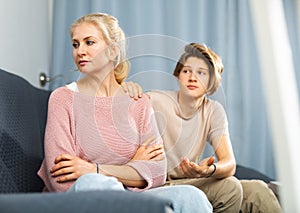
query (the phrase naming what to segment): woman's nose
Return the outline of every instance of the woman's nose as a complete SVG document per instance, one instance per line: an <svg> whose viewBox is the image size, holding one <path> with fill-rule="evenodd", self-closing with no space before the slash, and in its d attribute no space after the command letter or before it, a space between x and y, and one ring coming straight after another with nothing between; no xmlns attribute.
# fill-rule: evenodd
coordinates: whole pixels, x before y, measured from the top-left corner
<svg viewBox="0 0 300 213"><path fill-rule="evenodd" d="M81 55L86 53L86 47L84 45L80 45L77 50L77 52L80 56Z"/></svg>

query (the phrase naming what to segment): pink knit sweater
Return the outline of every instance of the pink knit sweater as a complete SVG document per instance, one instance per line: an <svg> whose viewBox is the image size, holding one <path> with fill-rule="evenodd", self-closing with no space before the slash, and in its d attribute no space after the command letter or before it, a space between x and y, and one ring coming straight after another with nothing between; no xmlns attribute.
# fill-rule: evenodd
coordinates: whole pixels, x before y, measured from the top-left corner
<svg viewBox="0 0 300 213"><path fill-rule="evenodd" d="M71 90L66 87L62 87L55 90L51 95L49 101L47 122L45 136L45 158L38 173L44 182L46 191L67 191L74 182L57 183L55 178L51 177L50 170L54 164L54 159L59 155L65 153L78 156L90 162L106 165L128 165L134 168L149 184L143 190L162 185L166 182L166 160L158 161L138 161L130 162L140 144L152 135L159 135L152 108L146 95L138 101L132 100L129 96L103 97L94 97L85 95ZM159 138L151 144L157 143L162 144L162 140ZM142 190L135 188L128 188L131 190Z"/></svg>

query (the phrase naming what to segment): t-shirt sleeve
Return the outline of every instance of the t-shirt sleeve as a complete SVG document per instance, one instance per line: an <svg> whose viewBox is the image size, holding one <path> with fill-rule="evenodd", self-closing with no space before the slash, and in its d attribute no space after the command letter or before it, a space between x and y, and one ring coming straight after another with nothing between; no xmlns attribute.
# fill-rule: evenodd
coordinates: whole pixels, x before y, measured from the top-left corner
<svg viewBox="0 0 300 213"><path fill-rule="evenodd" d="M58 191L60 192L67 191L73 182L58 183L55 177L51 177L50 169L54 166L54 161L57 156L64 153L67 153L71 155L76 155L74 140L71 126L72 118L72 99L63 91L67 89L60 88L54 91L53 91L49 99L48 108L48 112L44 143L44 148L45 156L38 174L44 182L47 191Z"/></svg>
<svg viewBox="0 0 300 213"><path fill-rule="evenodd" d="M142 189L138 188L130 187L128 189L136 191L144 190L155 187L160 186L164 184L166 180L167 165L166 160L166 156L163 160L157 161L152 160L144 161L141 160L137 161L132 161L127 164L135 169L147 182L147 186ZM151 105L147 96L142 96L145 97L141 102L136 111L138 126L140 137L140 145L146 140L155 134L157 136L156 140L148 145L160 144L164 144L158 130L153 109Z"/></svg>
<svg viewBox="0 0 300 213"><path fill-rule="evenodd" d="M208 140L211 144L211 140L212 142L213 138L223 136L229 136L228 123L227 116L225 111L222 105L218 102L215 101L211 103L212 111L211 109L209 118L210 124L208 136ZM211 145L215 145L217 144L213 144Z"/></svg>

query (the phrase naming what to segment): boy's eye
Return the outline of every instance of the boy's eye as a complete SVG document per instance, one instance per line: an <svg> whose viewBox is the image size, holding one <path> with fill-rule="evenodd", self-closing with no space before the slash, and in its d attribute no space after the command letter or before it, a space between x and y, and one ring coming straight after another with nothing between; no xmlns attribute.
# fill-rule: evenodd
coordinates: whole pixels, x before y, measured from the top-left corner
<svg viewBox="0 0 300 213"><path fill-rule="evenodd" d="M185 69L181 71L184 73L189 73L190 71Z"/></svg>
<svg viewBox="0 0 300 213"><path fill-rule="evenodd" d="M198 71L197 74L200 75L205 75L205 73L201 71Z"/></svg>

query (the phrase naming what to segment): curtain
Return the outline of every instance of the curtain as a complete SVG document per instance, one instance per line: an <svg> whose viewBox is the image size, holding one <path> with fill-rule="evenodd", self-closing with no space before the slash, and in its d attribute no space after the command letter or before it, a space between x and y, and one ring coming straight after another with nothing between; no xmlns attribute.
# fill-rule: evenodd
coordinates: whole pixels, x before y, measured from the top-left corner
<svg viewBox="0 0 300 213"><path fill-rule="evenodd" d="M77 0L56 0L54 3L53 46L51 66L51 76L58 76L62 74L66 77L50 82L50 88L54 89L68 82L77 80L81 75L75 71L75 66L72 59L71 41L68 33L68 29L71 23L80 16L93 12L103 12L115 16L118 20L127 37L128 49L128 54L131 64L131 69L128 80L140 83L146 91L151 88L164 89L177 89L177 84L172 75L177 59L182 52L184 45L191 42L204 43L215 51L222 59L225 67L223 75L222 86L212 98L216 99L223 104L228 115L230 135L237 163L260 171L272 178L276 178L276 168L274 160L272 137L269 130L265 104L265 96L261 81L259 61L253 29L248 0L167 0L163 1L159 0ZM295 19L297 15L292 1L285 2L291 38L295 47L293 51L295 58L299 57L299 43L297 39ZM299 67L299 62L295 62L295 66ZM296 79L300 80L299 72Z"/></svg>
<svg viewBox="0 0 300 213"><path fill-rule="evenodd" d="M299 99L300 99L300 71L300 62L299 58L300 54L300 31L299 26L300 8L300 4L298 0L283 0L283 4L285 11L287 25L290 39L291 47L292 47L293 59L294 64L296 73L295 73L297 80L298 91Z"/></svg>

